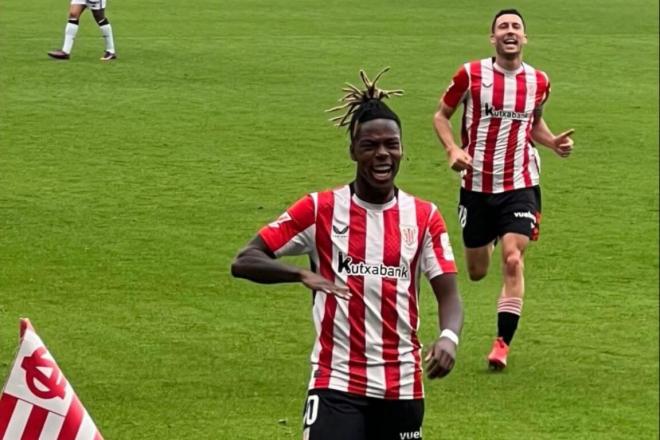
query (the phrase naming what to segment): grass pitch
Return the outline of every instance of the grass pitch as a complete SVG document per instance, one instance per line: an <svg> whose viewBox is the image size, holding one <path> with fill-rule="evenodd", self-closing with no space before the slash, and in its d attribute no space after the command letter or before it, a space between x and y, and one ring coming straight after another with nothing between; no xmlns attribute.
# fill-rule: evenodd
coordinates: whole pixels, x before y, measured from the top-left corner
<svg viewBox="0 0 660 440"><path fill-rule="evenodd" d="M391 102L404 122L405 160L397 183L407 190L437 203L445 215L457 256L463 257L455 211L459 178L448 169L430 123L439 96L460 63L489 55L488 34L492 13L510 3L479 1L452 5L437 2L270 0L109 2L108 15L114 27L119 60L108 65L98 62L104 46L90 14L85 13L70 62L52 62L45 53L60 46L68 2L3 2L0 17L0 373L6 374L14 353L19 316L29 316L107 439L298 439L312 337L309 294L299 285L259 286L229 278L230 259L255 231L303 194L348 182L354 174L344 134L327 123L323 110L334 105L344 81L357 81L357 70L392 66L382 85L406 90L406 96ZM495 306L500 280L496 265L483 283L468 283L461 258L460 288L465 302L466 323L455 371L444 380L426 383L425 439L658 439L658 5L643 0L587 2L521 0L516 6L526 15L529 39L525 60L549 73L554 88L545 115L554 131L575 127L576 153L566 161L542 149L544 213L541 239L527 255L527 295L521 327L513 343L509 369L502 374L487 374L484 360L495 330ZM437 327L432 297L426 285L422 294L422 341L431 342Z"/></svg>

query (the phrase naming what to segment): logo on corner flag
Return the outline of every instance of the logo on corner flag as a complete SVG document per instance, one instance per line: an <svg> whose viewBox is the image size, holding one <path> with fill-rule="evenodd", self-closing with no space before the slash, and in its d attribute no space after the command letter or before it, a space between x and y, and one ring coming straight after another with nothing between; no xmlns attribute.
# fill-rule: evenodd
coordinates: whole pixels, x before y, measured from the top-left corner
<svg viewBox="0 0 660 440"><path fill-rule="evenodd" d="M66 393L65 387L66 381L54 361L43 356L47 353L46 348L42 346L35 350L31 356L23 358L21 366L26 372L26 382L29 389L35 396L44 399L51 399L57 397L64 398ZM43 372L44 369L50 370L49 376Z"/></svg>
<svg viewBox="0 0 660 440"><path fill-rule="evenodd" d="M10 440L26 438L37 438L41 440L104 440L90 416L83 406L52 356L33 328L28 319L21 319L20 343L17 354L0 398L0 440Z"/></svg>

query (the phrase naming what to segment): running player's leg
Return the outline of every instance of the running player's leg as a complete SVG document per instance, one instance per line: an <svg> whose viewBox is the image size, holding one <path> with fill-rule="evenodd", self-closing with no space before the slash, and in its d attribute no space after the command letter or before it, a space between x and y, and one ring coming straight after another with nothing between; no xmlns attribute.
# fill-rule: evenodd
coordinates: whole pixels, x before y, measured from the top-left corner
<svg viewBox="0 0 660 440"><path fill-rule="evenodd" d="M79 18L85 8L85 0L72 0L69 10L68 22L65 28L65 33L63 45L61 50L53 51L49 52L48 55L57 59L68 59L72 50L73 44L79 28Z"/></svg>
<svg viewBox="0 0 660 440"><path fill-rule="evenodd" d="M92 9L93 16L101 31L105 44L105 50L101 60L104 61L108 61L116 58L114 41L112 28L108 18L105 16L105 0L99 0Z"/></svg>
<svg viewBox="0 0 660 440"><path fill-rule="evenodd" d="M418 440L422 440L422 425L424 414L424 403L423 399L411 400L395 400L373 399L367 412L367 440L399 440L403 439Z"/></svg>
<svg viewBox="0 0 660 440"><path fill-rule="evenodd" d="M502 260L503 284L497 308L498 316L498 337L489 356L489 365L495 369L501 369L506 366L509 347L517 329L522 310L525 289L524 278L524 253L530 241L537 239L538 235L540 216L540 193L537 187L513 192L507 196L502 206L499 227L502 240Z"/></svg>
<svg viewBox="0 0 660 440"><path fill-rule="evenodd" d="M518 321L522 310L522 305L524 294L524 253L529 241L529 237L516 233L506 233L502 238L502 259L503 285L500 297L498 303L498 336L503 338L504 342L509 346L517 328Z"/></svg>
<svg viewBox="0 0 660 440"><path fill-rule="evenodd" d="M497 233L492 217L488 203L489 194L484 194L472 192L461 189L458 212L459 216L459 222L462 228L465 253L469 277L473 281L478 281L485 277L488 271Z"/></svg>
<svg viewBox="0 0 660 440"><path fill-rule="evenodd" d="M494 249L494 241L491 241L489 244L474 248L465 247L465 253L469 276L471 281L478 281L482 279L487 275L491 259L491 256Z"/></svg>
<svg viewBox="0 0 660 440"><path fill-rule="evenodd" d="M303 418L303 440L365 440L365 409L367 405L366 398L352 395L334 390L309 390Z"/></svg>

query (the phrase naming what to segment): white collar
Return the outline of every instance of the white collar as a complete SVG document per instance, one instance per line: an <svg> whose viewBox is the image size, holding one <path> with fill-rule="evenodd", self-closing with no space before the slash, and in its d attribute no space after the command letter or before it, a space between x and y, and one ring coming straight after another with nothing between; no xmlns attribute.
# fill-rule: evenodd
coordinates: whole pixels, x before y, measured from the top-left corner
<svg viewBox="0 0 660 440"><path fill-rule="evenodd" d="M368 202L361 199L354 193L352 196L352 200L359 206L367 210L379 211L383 211L393 207L397 202L397 198L396 196L387 202L383 204L377 204Z"/></svg>

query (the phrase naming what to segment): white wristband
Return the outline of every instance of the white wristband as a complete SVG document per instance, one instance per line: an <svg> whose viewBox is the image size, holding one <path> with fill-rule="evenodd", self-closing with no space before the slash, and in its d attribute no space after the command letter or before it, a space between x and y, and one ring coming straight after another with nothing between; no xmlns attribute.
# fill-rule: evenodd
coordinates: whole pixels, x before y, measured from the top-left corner
<svg viewBox="0 0 660 440"><path fill-rule="evenodd" d="M458 347L459 339L455 332L450 329L443 329L440 334L439 338L446 338L453 342Z"/></svg>

